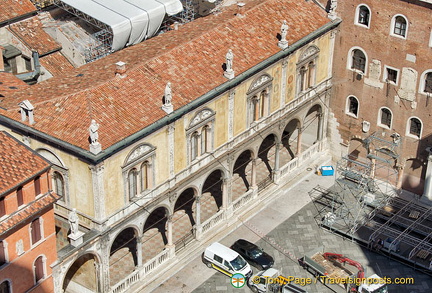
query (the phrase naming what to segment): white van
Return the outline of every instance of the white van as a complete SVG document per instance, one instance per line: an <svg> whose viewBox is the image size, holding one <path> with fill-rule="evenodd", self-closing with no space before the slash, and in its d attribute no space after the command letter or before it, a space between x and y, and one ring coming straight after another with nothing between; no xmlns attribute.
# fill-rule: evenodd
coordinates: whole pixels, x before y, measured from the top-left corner
<svg viewBox="0 0 432 293"><path fill-rule="evenodd" d="M203 256L203 261L209 268L213 268L231 277L233 274L239 273L243 275L248 278L252 275L252 271L250 265L245 261L243 257L233 250L217 242L215 242L205 249Z"/></svg>

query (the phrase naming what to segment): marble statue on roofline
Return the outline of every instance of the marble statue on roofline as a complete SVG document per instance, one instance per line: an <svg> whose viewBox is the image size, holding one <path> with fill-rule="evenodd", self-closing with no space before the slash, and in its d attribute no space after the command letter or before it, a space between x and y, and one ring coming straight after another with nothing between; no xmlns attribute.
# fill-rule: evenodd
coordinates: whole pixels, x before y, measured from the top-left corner
<svg viewBox="0 0 432 293"><path fill-rule="evenodd" d="M93 145L98 143L98 133L99 125L93 118L92 120L89 129L90 140Z"/></svg>
<svg viewBox="0 0 432 293"><path fill-rule="evenodd" d="M172 97L171 84L169 81L166 85L164 93L164 104L167 106L171 105Z"/></svg>
<svg viewBox="0 0 432 293"><path fill-rule="evenodd" d="M229 49L226 55L226 71L232 71L233 67L233 61L234 55L231 49Z"/></svg>
<svg viewBox="0 0 432 293"><path fill-rule="evenodd" d="M233 63L234 55L231 49L229 49L225 57L226 57L226 68L224 72L224 76L229 79L235 78L234 77Z"/></svg>
<svg viewBox="0 0 432 293"><path fill-rule="evenodd" d="M286 39L287 34L289 27L287 24L286 20L283 20L280 30L280 33L281 37L279 43L278 41L278 46L282 49L284 49L288 47L288 42Z"/></svg>
<svg viewBox="0 0 432 293"><path fill-rule="evenodd" d="M70 226L71 232L72 236L73 235L77 234L79 225L79 219L75 208L74 207L70 213L69 212L68 221Z"/></svg>
<svg viewBox="0 0 432 293"><path fill-rule="evenodd" d="M286 41L286 38L289 26L287 24L286 20L283 20L283 22L281 26L281 41Z"/></svg>

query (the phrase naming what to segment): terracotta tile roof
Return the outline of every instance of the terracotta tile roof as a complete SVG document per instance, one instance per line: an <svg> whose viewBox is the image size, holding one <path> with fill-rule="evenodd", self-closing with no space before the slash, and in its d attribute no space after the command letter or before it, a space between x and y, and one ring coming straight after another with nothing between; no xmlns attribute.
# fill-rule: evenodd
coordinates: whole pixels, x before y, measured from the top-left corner
<svg viewBox="0 0 432 293"><path fill-rule="evenodd" d="M1 0L0 3L0 22L6 21L26 14L37 11L36 7L34 6L30 0L19 0L21 1L13 0Z"/></svg>
<svg viewBox="0 0 432 293"><path fill-rule="evenodd" d="M164 87L169 80L172 84L174 110L181 107L227 81L223 76L222 66L228 49L232 49L234 56L234 68L236 76L280 51L277 45L277 35L283 20L287 20L290 27L287 38L291 44L311 33L330 21L323 10L311 1L307 2L292 0L247 1L247 10L244 17L236 17L237 8L235 4L225 8L222 13L199 19L180 27L178 31L170 31L71 71L60 77L51 79L33 86L15 95L13 99L0 103L2 107L9 108L9 112L0 110L0 114L7 116L19 121L20 117L16 106L21 100L29 99L35 107L35 124L31 126L43 132L84 149L88 149L88 128L92 118L100 124L99 140L104 149L160 119L167 114L161 110ZM114 77L115 64L119 61L127 62L127 78Z"/></svg>
<svg viewBox="0 0 432 293"><path fill-rule="evenodd" d="M74 69L74 67L68 60L61 52L56 52L51 54L50 54L41 58L40 57L40 62L43 67L47 70L54 76L60 75L65 73L66 71Z"/></svg>
<svg viewBox="0 0 432 293"><path fill-rule="evenodd" d="M9 230L14 227L18 224L30 218L35 214L39 212L52 205L59 199L58 195L52 192L49 192L39 197L34 201L29 204L23 208L9 215L4 219L0 223L0 237Z"/></svg>
<svg viewBox="0 0 432 293"><path fill-rule="evenodd" d="M2 195L10 189L13 188L29 178L48 168L50 165L47 161L40 156L31 149L20 142L5 131L0 131L0 195Z"/></svg>
<svg viewBox="0 0 432 293"><path fill-rule="evenodd" d="M54 40L51 36L44 31L42 27L42 23L37 15L28 19L13 24L7 29L10 31L16 36L23 41L28 48L37 51L39 55L43 55L47 53L52 51L61 49L61 45Z"/></svg>
<svg viewBox="0 0 432 293"><path fill-rule="evenodd" d="M0 108L2 104L2 101L12 97L15 93L24 88L30 87L25 82L19 79L14 75L11 73L4 72L0 72Z"/></svg>

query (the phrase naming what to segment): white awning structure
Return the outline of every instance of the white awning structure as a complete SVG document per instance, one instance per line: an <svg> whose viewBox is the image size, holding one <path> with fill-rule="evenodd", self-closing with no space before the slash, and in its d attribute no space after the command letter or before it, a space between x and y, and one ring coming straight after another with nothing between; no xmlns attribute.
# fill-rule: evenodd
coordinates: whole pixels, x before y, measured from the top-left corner
<svg viewBox="0 0 432 293"><path fill-rule="evenodd" d="M182 11L183 7L180 0L60 0L65 4L98 21L105 24L111 28L113 36L112 47L113 51L119 50L126 46L136 44L149 37L153 36L159 29L166 14L170 15L174 15Z"/></svg>

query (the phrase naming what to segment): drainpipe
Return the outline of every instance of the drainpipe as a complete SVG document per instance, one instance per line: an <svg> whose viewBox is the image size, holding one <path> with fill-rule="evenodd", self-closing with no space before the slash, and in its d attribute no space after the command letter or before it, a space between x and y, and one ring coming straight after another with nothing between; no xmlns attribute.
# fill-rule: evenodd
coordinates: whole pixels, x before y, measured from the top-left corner
<svg viewBox="0 0 432 293"><path fill-rule="evenodd" d="M39 76L41 72L40 73L40 68L41 66L39 60L39 54L35 51L33 51L32 55L34 63L34 67L35 69L34 71L16 75L16 77L31 85L36 83Z"/></svg>

